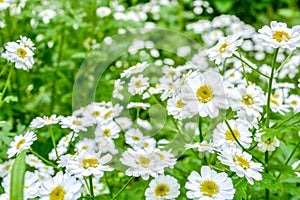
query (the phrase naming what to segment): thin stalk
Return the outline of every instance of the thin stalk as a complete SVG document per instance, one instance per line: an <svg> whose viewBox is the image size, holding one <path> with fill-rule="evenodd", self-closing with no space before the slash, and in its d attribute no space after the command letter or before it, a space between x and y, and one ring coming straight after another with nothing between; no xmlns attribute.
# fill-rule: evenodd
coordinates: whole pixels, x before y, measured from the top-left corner
<svg viewBox="0 0 300 200"><path fill-rule="evenodd" d="M234 54L232 55L241 61L253 70L260 74L261 75L267 78L268 78L270 77L264 74L258 70L256 69L247 62L238 56Z"/></svg>
<svg viewBox="0 0 300 200"><path fill-rule="evenodd" d="M10 82L11 77L13 72L13 68L15 67L11 66L9 73L7 78L3 89L1 93L0 100L0 107L2 104L2 100L7 89Z"/></svg>
<svg viewBox="0 0 300 200"><path fill-rule="evenodd" d="M54 148L57 160L59 159L57 148L56 146L56 142L54 136L53 131L51 126L48 126L48 130L49 130L52 142L53 148Z"/></svg>
<svg viewBox="0 0 300 200"><path fill-rule="evenodd" d="M142 195L140 199L141 200L143 200L144 195L146 190L147 189L149 184L152 179L151 176L147 181L145 185L146 185L143 190Z"/></svg>
<svg viewBox="0 0 300 200"><path fill-rule="evenodd" d="M200 116L199 118L198 126L199 132L199 134L200 144L203 140L203 136L202 129L202 120Z"/></svg>
<svg viewBox="0 0 300 200"><path fill-rule="evenodd" d="M241 144L236 137L234 133L227 120L225 120L225 122L231 133L233 137L237 143L243 150L244 151L245 151L250 154L251 154L253 158L259 162L264 165L265 164L256 157L249 152L249 150L248 150L242 145Z"/></svg>
<svg viewBox="0 0 300 200"><path fill-rule="evenodd" d="M246 63L242 62L242 67L244 76L246 80L246 85L248 86L249 85L247 73L246 75L245 64ZM240 51L239 49L239 54L241 60L242 58L242 56Z"/></svg>
<svg viewBox="0 0 300 200"><path fill-rule="evenodd" d="M59 171L61 171L61 168L58 167L54 164L43 157L36 152L31 149L29 149L29 151L40 159L46 163L50 165Z"/></svg>
<svg viewBox="0 0 300 200"><path fill-rule="evenodd" d="M91 174L89 177L89 190L90 188L89 192L90 190L91 199L94 200L94 196L93 185L93 178Z"/></svg>
<svg viewBox="0 0 300 200"><path fill-rule="evenodd" d="M110 197L112 199L113 198L112 193L112 189L108 181L107 175L108 174L104 173L105 179L106 184L108 188Z"/></svg>
<svg viewBox="0 0 300 200"><path fill-rule="evenodd" d="M283 66L287 63L293 54L294 54L295 50L293 50L288 56L277 69L277 71L280 71Z"/></svg>
<svg viewBox="0 0 300 200"><path fill-rule="evenodd" d="M114 200L117 199L119 195L123 192L130 183L133 179L134 180L135 177L131 176L133 177L130 177L123 187L118 191L118 193L110 200Z"/></svg>
<svg viewBox="0 0 300 200"><path fill-rule="evenodd" d="M269 128L270 118L270 104L272 89L272 84L274 75L276 59L278 54L279 49L277 48L274 53L272 64L272 68L271 73L269 80L268 91L267 101L266 114L267 114L266 119L266 128Z"/></svg>
<svg viewBox="0 0 300 200"><path fill-rule="evenodd" d="M298 147L300 144L300 140L299 140L292 152L289 156L284 165L287 166L292 157L298 148ZM277 181L280 177L281 175L281 171L278 176L277 175L276 179Z"/></svg>

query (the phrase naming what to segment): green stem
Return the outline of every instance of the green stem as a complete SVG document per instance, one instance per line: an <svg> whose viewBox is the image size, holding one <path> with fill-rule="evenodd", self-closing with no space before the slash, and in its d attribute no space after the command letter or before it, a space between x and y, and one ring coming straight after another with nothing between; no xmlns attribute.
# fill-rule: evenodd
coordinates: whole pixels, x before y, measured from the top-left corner
<svg viewBox="0 0 300 200"><path fill-rule="evenodd" d="M57 151L56 142L54 136L53 131L51 126L48 126L48 130L49 130L52 142L55 152L57 160L59 159L58 152Z"/></svg>
<svg viewBox="0 0 300 200"><path fill-rule="evenodd" d="M93 185L93 178L91 174L89 177L89 187L90 191L91 199L94 200L94 196Z"/></svg>
<svg viewBox="0 0 300 200"><path fill-rule="evenodd" d="M264 165L265 164L256 157L249 152L249 150L248 150L242 145L241 144L236 137L230 125L226 119L225 122L231 133L233 137L237 143L243 150L244 151L245 151L250 154L251 154L253 158L259 162Z"/></svg>
<svg viewBox="0 0 300 200"><path fill-rule="evenodd" d="M144 188L142 193L140 194L142 194L140 200L143 200L144 195L146 190L147 189L149 184L152 179L152 177L151 177L147 180L146 185Z"/></svg>
<svg viewBox="0 0 300 200"><path fill-rule="evenodd" d="M0 95L0 106L1 106L3 102L2 101L2 100L7 89L10 82L11 77L13 72L14 67L12 65L11 67L7 78L3 89Z"/></svg>
<svg viewBox="0 0 300 200"><path fill-rule="evenodd" d="M112 193L112 189L108 181L107 175L108 174L104 173L105 179L109 192L110 198L112 199L113 198Z"/></svg>
<svg viewBox="0 0 300 200"><path fill-rule="evenodd" d="M198 127L199 131L199 135L200 143L203 141L203 137L202 128L202 121L200 116L199 118Z"/></svg>
<svg viewBox="0 0 300 200"><path fill-rule="evenodd" d="M133 179L134 180L135 177L131 176L133 177L130 177L123 187L118 191L118 193L110 200L113 200L117 199L117 198L126 188L130 183Z"/></svg>
<svg viewBox="0 0 300 200"><path fill-rule="evenodd" d="M270 104L272 89L272 84L274 75L276 59L278 54L279 49L277 48L274 53L272 64L272 68L271 73L269 80L268 91L267 101L266 114L267 114L266 119L266 128L269 128L270 118Z"/></svg>
<svg viewBox="0 0 300 200"><path fill-rule="evenodd" d="M260 74L261 75L267 78L268 78L270 77L264 74L258 70L256 69L247 62L238 56L234 54L233 55L233 56L241 61L253 70Z"/></svg>
<svg viewBox="0 0 300 200"><path fill-rule="evenodd" d="M43 157L36 152L31 149L29 149L29 151L40 159L46 163L50 165L59 171L63 170L62 169L58 167L54 164Z"/></svg>
<svg viewBox="0 0 300 200"><path fill-rule="evenodd" d="M300 140L299 140L292 152L289 156L284 165L287 166L292 157L298 148L298 147L300 144ZM276 179L277 181L280 177L281 175L281 171L278 176L277 175Z"/></svg>
<svg viewBox="0 0 300 200"><path fill-rule="evenodd" d="M246 80L246 85L248 86L249 85L247 73L246 75L245 64L246 63L242 62L242 67L244 76ZM242 56L240 51L239 49L239 54L241 60L242 58Z"/></svg>
<svg viewBox="0 0 300 200"><path fill-rule="evenodd" d="M294 54L295 50L293 50L288 56L277 69L277 71L280 71L283 66L287 63L293 54Z"/></svg>

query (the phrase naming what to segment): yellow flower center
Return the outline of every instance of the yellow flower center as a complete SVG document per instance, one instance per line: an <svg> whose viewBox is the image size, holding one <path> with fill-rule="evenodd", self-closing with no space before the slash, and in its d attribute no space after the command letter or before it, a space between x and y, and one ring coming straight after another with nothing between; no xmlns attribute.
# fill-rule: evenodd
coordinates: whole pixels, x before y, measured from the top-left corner
<svg viewBox="0 0 300 200"><path fill-rule="evenodd" d="M212 197L219 192L219 188L217 184L214 181L208 180L204 181L203 181L200 186L200 191L206 196Z"/></svg>
<svg viewBox="0 0 300 200"><path fill-rule="evenodd" d="M149 166L150 160L148 157L140 156L140 164L145 168L147 168Z"/></svg>
<svg viewBox="0 0 300 200"><path fill-rule="evenodd" d="M106 129L104 130L103 131L103 136L105 137L109 137L110 135L110 129Z"/></svg>
<svg viewBox="0 0 300 200"><path fill-rule="evenodd" d="M158 152L155 152L155 154L159 156L160 160L164 160L165 158L165 157L162 153Z"/></svg>
<svg viewBox="0 0 300 200"><path fill-rule="evenodd" d="M206 85L204 85L199 87L196 93L196 96L199 102L206 103L210 101L214 97L213 90L210 86Z"/></svg>
<svg viewBox="0 0 300 200"><path fill-rule="evenodd" d="M94 111L92 114L93 117L99 117L100 116L100 112L98 111Z"/></svg>
<svg viewBox="0 0 300 200"><path fill-rule="evenodd" d="M141 138L137 136L133 136L132 139L135 141L139 141L140 139Z"/></svg>
<svg viewBox="0 0 300 200"><path fill-rule="evenodd" d="M276 95L275 93L273 97L275 98L279 98L280 96L281 95L277 93Z"/></svg>
<svg viewBox="0 0 300 200"><path fill-rule="evenodd" d="M17 143L16 148L17 149L19 149L20 148L22 144L24 144L26 140L24 138L22 139Z"/></svg>
<svg viewBox="0 0 300 200"><path fill-rule="evenodd" d="M226 51L226 48L230 45L227 43L223 43L218 50L220 54L221 53L222 53Z"/></svg>
<svg viewBox="0 0 300 200"><path fill-rule="evenodd" d="M293 105L297 105L297 101L296 100L292 100L294 101L291 101L292 106Z"/></svg>
<svg viewBox="0 0 300 200"><path fill-rule="evenodd" d="M226 130L226 140L235 141L234 137L235 136L238 140L240 138L240 134L238 130L235 129L233 130L232 131L234 135L234 136L232 134L230 130Z"/></svg>
<svg viewBox="0 0 300 200"><path fill-rule="evenodd" d="M82 125L82 122L77 120L73 120L72 123L72 124L80 126Z"/></svg>
<svg viewBox="0 0 300 200"><path fill-rule="evenodd" d="M185 104L184 105L181 99L179 99L176 103L176 107L178 108L182 108L186 105Z"/></svg>
<svg viewBox="0 0 300 200"><path fill-rule="evenodd" d="M244 95L243 94L242 101L243 103L248 106L252 106L254 104L254 100L252 96L248 94Z"/></svg>
<svg viewBox="0 0 300 200"><path fill-rule="evenodd" d="M241 156L235 155L234 159L233 157L234 162L236 162L242 167L245 169L246 169L250 168L250 164L249 161L248 161Z"/></svg>
<svg viewBox="0 0 300 200"><path fill-rule="evenodd" d="M273 37L276 41L280 42L284 41L286 42L290 40L290 36L287 32L283 31L275 31L273 35Z"/></svg>
<svg viewBox="0 0 300 200"><path fill-rule="evenodd" d="M264 142L265 144L270 145L273 143L273 139L269 138L265 141Z"/></svg>
<svg viewBox="0 0 300 200"><path fill-rule="evenodd" d="M275 99L271 98L270 101L271 103L277 106L279 106L279 104Z"/></svg>
<svg viewBox="0 0 300 200"><path fill-rule="evenodd" d="M63 200L65 195L65 191L62 186L58 186L53 189L52 190L50 194L50 200Z"/></svg>
<svg viewBox="0 0 300 200"><path fill-rule="evenodd" d="M82 165L85 169L91 167L97 167L99 163L97 159L93 158L86 158L82 160Z"/></svg>
<svg viewBox="0 0 300 200"><path fill-rule="evenodd" d="M38 160L34 159L30 159L30 162L35 163L39 163Z"/></svg>
<svg viewBox="0 0 300 200"><path fill-rule="evenodd" d="M149 143L147 142L145 142L143 146L145 148L149 147Z"/></svg>
<svg viewBox="0 0 300 200"><path fill-rule="evenodd" d="M164 196L169 192L169 188L167 184L160 184L156 186L155 191L155 195L158 196Z"/></svg>
<svg viewBox="0 0 300 200"><path fill-rule="evenodd" d="M104 119L108 119L111 115L113 112L111 109L110 111L109 111L104 115Z"/></svg>
<svg viewBox="0 0 300 200"><path fill-rule="evenodd" d="M83 147L82 145L82 150L87 150L89 148L87 147L89 146L85 145Z"/></svg>
<svg viewBox="0 0 300 200"><path fill-rule="evenodd" d="M18 48L17 50L17 54L20 58L24 59L25 58L27 54L26 50L22 48Z"/></svg>
<svg viewBox="0 0 300 200"><path fill-rule="evenodd" d="M4 1L5 0L0 0L0 3L3 3Z"/></svg>
<svg viewBox="0 0 300 200"><path fill-rule="evenodd" d="M136 88L141 88L142 84L140 80L136 81L134 85L135 85Z"/></svg>

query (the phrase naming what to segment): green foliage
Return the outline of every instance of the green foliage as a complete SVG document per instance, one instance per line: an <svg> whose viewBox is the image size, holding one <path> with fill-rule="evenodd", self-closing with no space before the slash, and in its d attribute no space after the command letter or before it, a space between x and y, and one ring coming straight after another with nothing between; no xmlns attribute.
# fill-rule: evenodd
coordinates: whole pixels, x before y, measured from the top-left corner
<svg viewBox="0 0 300 200"><path fill-rule="evenodd" d="M22 151L16 158L13 165L11 172L10 191L10 199L18 200L22 200L24 199L23 194L24 183L24 179L26 168L25 159L26 161L26 151Z"/></svg>

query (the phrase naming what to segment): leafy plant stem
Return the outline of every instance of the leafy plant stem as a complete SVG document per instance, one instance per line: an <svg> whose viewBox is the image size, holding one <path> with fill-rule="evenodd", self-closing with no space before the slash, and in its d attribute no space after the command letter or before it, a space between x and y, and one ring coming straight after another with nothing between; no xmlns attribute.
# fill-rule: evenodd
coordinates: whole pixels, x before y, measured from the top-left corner
<svg viewBox="0 0 300 200"><path fill-rule="evenodd" d="M13 72L13 68L15 67L11 66L8 76L6 80L5 84L1 93L0 100L0 107L2 104L2 100L7 89L10 82L11 77Z"/></svg>
<svg viewBox="0 0 300 200"><path fill-rule="evenodd" d="M31 149L29 151L36 156L46 163L50 165L59 171L61 171L61 168L58 167L54 164L43 157L36 152Z"/></svg>
<svg viewBox="0 0 300 200"><path fill-rule="evenodd" d="M134 180L135 177L131 176L133 177L130 177L123 187L118 191L118 193L111 199L113 200L117 199L117 198L126 188L130 183L133 179Z"/></svg>
<svg viewBox="0 0 300 200"><path fill-rule="evenodd" d="M94 200L94 196L93 185L93 178L91 174L88 178L89 178L89 187L90 191L91 199Z"/></svg>
<svg viewBox="0 0 300 200"><path fill-rule="evenodd" d="M52 128L51 126L48 126L48 129L50 133L51 141L52 139L53 148L54 148L57 160L59 159L59 158L58 154L55 140Z"/></svg>

